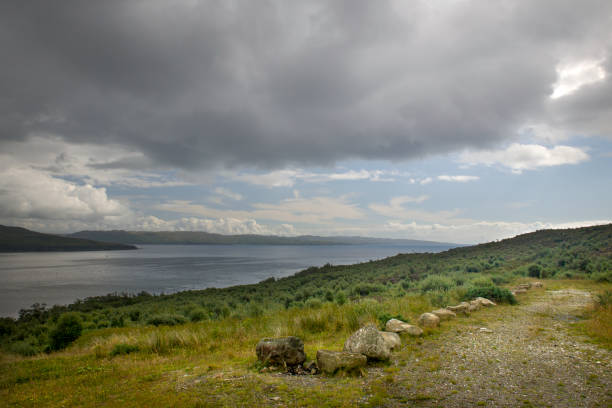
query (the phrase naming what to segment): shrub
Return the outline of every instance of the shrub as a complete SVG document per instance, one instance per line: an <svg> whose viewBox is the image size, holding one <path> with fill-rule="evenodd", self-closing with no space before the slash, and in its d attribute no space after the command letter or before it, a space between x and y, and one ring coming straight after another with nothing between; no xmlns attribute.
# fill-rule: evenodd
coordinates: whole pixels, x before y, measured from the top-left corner
<svg viewBox="0 0 612 408"><path fill-rule="evenodd" d="M335 298L335 302L339 305L343 305L346 303L347 299L346 295L344 291L338 291L336 294Z"/></svg>
<svg viewBox="0 0 612 408"><path fill-rule="evenodd" d="M111 323L111 327L124 327L125 323L124 322L124 317L121 313L121 315L115 316L112 318Z"/></svg>
<svg viewBox="0 0 612 408"><path fill-rule="evenodd" d="M424 293L430 291L447 291L455 286L455 282L450 278L438 275L431 275L420 281L419 286L420 290Z"/></svg>
<svg viewBox="0 0 612 408"><path fill-rule="evenodd" d="M153 316L147 320L147 324L157 326L163 325L172 326L179 324L182 324L186 322L186 320L183 316L174 314L175 315L164 314L166 315L159 315Z"/></svg>
<svg viewBox="0 0 612 408"><path fill-rule="evenodd" d="M474 279L470 282L472 286L476 287L480 287L495 286L495 285L493 281L490 277L483 276L481 276Z"/></svg>
<svg viewBox="0 0 612 408"><path fill-rule="evenodd" d="M28 342L24 341L17 341L10 346L9 351L13 353L18 354L22 356L32 356L37 354L38 350L32 345Z"/></svg>
<svg viewBox="0 0 612 408"><path fill-rule="evenodd" d="M391 319L397 319L407 323L409 323L409 319L406 318L400 314L394 314L396 315L389 314L385 312L383 312L378 315L378 320L380 324L380 327L384 330L386 323Z"/></svg>
<svg viewBox="0 0 612 408"><path fill-rule="evenodd" d="M450 303L450 297L448 291L437 290L428 292L428 297L430 301L431 304L436 307L444 307Z"/></svg>
<svg viewBox="0 0 612 408"><path fill-rule="evenodd" d="M607 270L609 271L602 272L604 271L591 274L590 278L595 281L600 283L607 282L611 282L612 284L612 270Z"/></svg>
<svg viewBox="0 0 612 408"><path fill-rule="evenodd" d="M140 320L141 314L140 310L133 310L129 312L129 316L131 321L136 322Z"/></svg>
<svg viewBox="0 0 612 408"><path fill-rule="evenodd" d="M385 290L384 286L377 284L363 283L355 286L352 291L352 294L356 296L366 296L373 293L380 292Z"/></svg>
<svg viewBox="0 0 612 408"><path fill-rule="evenodd" d="M62 315L59 319L56 327L50 332L50 343L49 345L51 350L61 350L77 339L82 334L83 327L81 319L77 313L70 312Z"/></svg>
<svg viewBox="0 0 612 408"><path fill-rule="evenodd" d="M482 287L475 287L469 288L462 298L464 300L469 300L473 299L477 297L482 297L499 302L504 302L508 303L512 305L516 304L517 302L514 296L508 289L502 288L495 286L484 286Z"/></svg>
<svg viewBox="0 0 612 408"><path fill-rule="evenodd" d="M193 322L198 322L204 320L208 317L208 315L207 311L201 308L197 308L192 310L189 314L189 319Z"/></svg>
<svg viewBox="0 0 612 408"><path fill-rule="evenodd" d="M116 344L113 348L110 353L110 357L113 357L119 355L126 355L139 350L139 347L135 345L126 344L120 343L121 344Z"/></svg>
<svg viewBox="0 0 612 408"><path fill-rule="evenodd" d="M605 308L611 306L612 306L612 290L605 290L605 291L596 295L596 301L598 306L601 307Z"/></svg>
<svg viewBox="0 0 612 408"><path fill-rule="evenodd" d="M541 269L539 265L534 265L536 264L532 265L528 268L528 275L529 277L540 278L541 276Z"/></svg>
<svg viewBox="0 0 612 408"><path fill-rule="evenodd" d="M309 298L305 303L306 307L310 308L315 309L321 308L322 304L321 300L317 298Z"/></svg>

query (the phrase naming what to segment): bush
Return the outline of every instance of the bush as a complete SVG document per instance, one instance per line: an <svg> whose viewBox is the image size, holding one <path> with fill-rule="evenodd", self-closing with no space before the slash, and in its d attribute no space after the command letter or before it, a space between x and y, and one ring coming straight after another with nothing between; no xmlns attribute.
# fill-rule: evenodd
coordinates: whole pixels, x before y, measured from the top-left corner
<svg viewBox="0 0 612 408"><path fill-rule="evenodd" d="M363 284L358 284L353 288L352 293L353 295L358 296L366 296L373 293L385 291L385 287L379 284L361 283Z"/></svg>
<svg viewBox="0 0 612 408"><path fill-rule="evenodd" d="M110 353L110 357L113 357L119 355L126 355L139 350L139 347L135 345L132 345L120 343L121 344L116 344L113 348Z"/></svg>
<svg viewBox="0 0 612 408"><path fill-rule="evenodd" d="M189 314L189 319L193 322L198 322L204 320L208 317L208 315L207 311L201 308L197 308L192 310Z"/></svg>
<svg viewBox="0 0 612 408"><path fill-rule="evenodd" d="M516 299L512 293L508 289L502 288L495 286L485 286L481 287L475 287L469 288L461 300L469 300L473 299L477 297L482 297L499 302L505 302L513 305L517 303Z"/></svg>
<svg viewBox="0 0 612 408"><path fill-rule="evenodd" d="M532 265L528 268L528 275L529 277L540 278L541 276L541 269L539 265L534 265L536 264Z"/></svg>
<svg viewBox="0 0 612 408"><path fill-rule="evenodd" d="M129 316L131 321L136 322L140 320L141 314L140 310L133 310L129 312Z"/></svg>
<svg viewBox="0 0 612 408"><path fill-rule="evenodd" d="M596 301L598 306L601 307L605 308L611 306L612 306L612 290L605 290L605 291L601 293L596 295Z"/></svg>
<svg viewBox="0 0 612 408"><path fill-rule="evenodd" d="M430 291L427 295L429 299L431 304L435 307L444 307L452 302L450 302L450 297L448 291L436 290L434 291Z"/></svg>
<svg viewBox="0 0 612 408"><path fill-rule="evenodd" d="M454 287L455 287L455 282L450 278L444 276L436 275L431 275L420 281L419 286L420 290L424 293L430 291L447 291Z"/></svg>
<svg viewBox="0 0 612 408"><path fill-rule="evenodd" d="M77 313L64 313L59 319L56 327L50 332L50 343L49 345L51 350L60 350L66 347L78 338L82 334L83 327L81 319Z"/></svg>
<svg viewBox="0 0 612 408"><path fill-rule="evenodd" d="M383 312L378 315L378 320L380 324L380 327L384 330L386 323L391 319L397 319L407 323L409 323L409 319L408 319L404 317L400 314L396 314L394 315Z"/></svg>
<svg viewBox="0 0 612 408"><path fill-rule="evenodd" d="M38 354L38 350L34 346L29 343L25 341L19 341L12 344L9 349L10 352L24 356L33 356Z"/></svg>
<svg viewBox="0 0 612 408"><path fill-rule="evenodd" d="M320 299L316 298L310 298L305 302L305 306L309 308L316 309L320 308L322 307L322 303Z"/></svg>
<svg viewBox="0 0 612 408"><path fill-rule="evenodd" d="M179 315L171 315L167 314L165 315L159 315L151 317L147 320L147 324L157 326L163 325L172 326L179 324L182 324L186 322L186 320L183 316Z"/></svg>
<svg viewBox="0 0 612 408"><path fill-rule="evenodd" d="M612 283L612 270L607 270L609 271L602 272L604 271L591 274L590 278L595 281L601 283L605 282L609 282Z"/></svg>
<svg viewBox="0 0 612 408"><path fill-rule="evenodd" d="M336 294L335 298L335 302L339 305L343 305L346 303L347 299L346 295L344 291L338 291Z"/></svg>

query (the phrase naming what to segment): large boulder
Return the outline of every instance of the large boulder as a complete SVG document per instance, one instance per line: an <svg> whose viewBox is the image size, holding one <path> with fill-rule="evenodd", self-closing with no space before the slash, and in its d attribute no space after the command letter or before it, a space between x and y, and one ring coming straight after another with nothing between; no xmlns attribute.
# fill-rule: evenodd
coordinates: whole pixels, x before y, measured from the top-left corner
<svg viewBox="0 0 612 408"><path fill-rule="evenodd" d="M316 356L318 369L324 373L333 375L339 372L344 372L350 374L361 374L361 368L366 366L367 362L367 357L364 355L359 353L340 351L318 350Z"/></svg>
<svg viewBox="0 0 612 408"><path fill-rule="evenodd" d="M377 327L372 324L368 324L355 332L347 339L344 345L344 351L363 354L370 360L387 360L390 358L391 352L389 345Z"/></svg>
<svg viewBox="0 0 612 408"><path fill-rule="evenodd" d="M527 289L523 289L519 288L520 289L516 289L510 292L513 293L511 294L515 295L527 293Z"/></svg>
<svg viewBox="0 0 612 408"><path fill-rule="evenodd" d="M306 360L306 356L304 352L304 343L300 338L291 336L290 337L276 338L265 338L259 341L256 347L256 353L259 360L265 364L267 364L292 367L301 364Z"/></svg>
<svg viewBox="0 0 612 408"><path fill-rule="evenodd" d="M439 317L440 321L450 320L451 319L456 317L455 313L449 310L445 309L438 309L431 312L431 313Z"/></svg>
<svg viewBox="0 0 612 408"><path fill-rule="evenodd" d="M525 283L517 285L517 289L523 289L527 290L531 288L531 283Z"/></svg>
<svg viewBox="0 0 612 408"><path fill-rule="evenodd" d="M400 333L404 333L413 336L419 336L423 334L423 331L417 326L412 325L402 321L398 319L393 318L386 322L385 329L388 332Z"/></svg>
<svg viewBox="0 0 612 408"><path fill-rule="evenodd" d="M434 314L432 313L423 313L419 318L417 323L421 326L426 327L438 327L440 322L440 318Z"/></svg>
<svg viewBox="0 0 612 408"><path fill-rule="evenodd" d="M445 308L455 313L458 313L469 314L469 308L470 304L467 302L462 302L458 305L454 306L448 306Z"/></svg>
<svg viewBox="0 0 612 408"><path fill-rule="evenodd" d="M479 302L481 306L487 307L492 306L496 306L496 303L486 298L482 297L478 297L473 300Z"/></svg>
<svg viewBox="0 0 612 408"><path fill-rule="evenodd" d="M401 346L401 340L398 334L393 332L382 331L379 333L381 333L386 342L388 347L392 350L396 350L400 348Z"/></svg>
<svg viewBox="0 0 612 408"><path fill-rule="evenodd" d="M538 281L534 282L533 282L532 286L536 288L541 288L543 287L543 283Z"/></svg>
<svg viewBox="0 0 612 408"><path fill-rule="evenodd" d="M470 305L468 309L470 313L471 312L479 310L482 306L479 300L472 300L469 303Z"/></svg>

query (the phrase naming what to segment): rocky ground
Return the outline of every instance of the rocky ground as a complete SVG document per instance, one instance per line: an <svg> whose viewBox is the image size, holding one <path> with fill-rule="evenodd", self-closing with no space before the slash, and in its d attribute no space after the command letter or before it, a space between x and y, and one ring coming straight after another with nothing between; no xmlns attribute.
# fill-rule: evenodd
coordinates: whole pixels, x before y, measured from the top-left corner
<svg viewBox="0 0 612 408"><path fill-rule="evenodd" d="M443 323L441 329L431 329L424 338L404 337L401 349L393 353L390 363L369 366L363 378L328 377L323 375L291 375L279 373L227 372L216 374L226 386L218 385L203 396L203 406L240 406L240 396L231 396L239 390L251 389L256 396L255 406L291 407L295 406L450 407L612 407L612 352L590 341L572 327L592 301L590 292L574 289L555 290L533 289L519 296L519 305L490 307ZM181 383L188 389L195 385L192 377ZM195 377L197 382L205 383L213 378Z"/></svg>
<svg viewBox="0 0 612 408"><path fill-rule="evenodd" d="M373 383L379 378L387 395L378 406L401 406L405 405L455 407L477 406L498 407L540 406L547 407L612 407L612 353L593 344L570 329L571 323L577 320L591 300L590 293L578 290L549 291L536 289L530 292L518 306L482 310L467 318L458 318L455 326L449 330L442 330L435 339L426 339L416 347L407 347L394 358L392 367L372 369L366 382ZM374 392L369 398L376 397Z"/></svg>

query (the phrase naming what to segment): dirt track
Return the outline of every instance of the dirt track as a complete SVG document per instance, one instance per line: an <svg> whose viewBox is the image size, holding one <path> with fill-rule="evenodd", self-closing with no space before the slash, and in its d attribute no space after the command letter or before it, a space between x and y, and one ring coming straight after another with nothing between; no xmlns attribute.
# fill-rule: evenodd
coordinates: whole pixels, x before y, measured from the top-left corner
<svg viewBox="0 0 612 408"><path fill-rule="evenodd" d="M581 312L591 300L588 292L576 290L550 291L537 289L531 291L518 306L490 308L476 312L470 318L458 318L450 330L442 330L437 338L428 338L416 347L406 347L394 357L393 367L371 369L366 384L384 383L389 398L384 399L383 406L467 407L472 406L503 407L539 406L562 407L612 407L612 353L571 332L570 325L579 318ZM482 327L489 328L492 332L480 331Z"/></svg>

